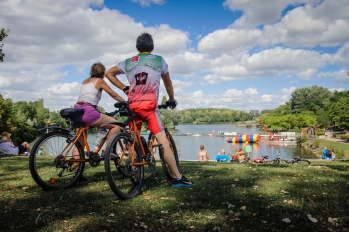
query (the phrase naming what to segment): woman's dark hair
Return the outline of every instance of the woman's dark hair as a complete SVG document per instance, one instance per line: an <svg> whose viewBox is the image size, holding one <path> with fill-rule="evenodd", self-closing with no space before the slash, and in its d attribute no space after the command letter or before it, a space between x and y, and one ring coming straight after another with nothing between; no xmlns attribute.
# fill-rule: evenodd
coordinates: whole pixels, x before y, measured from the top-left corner
<svg viewBox="0 0 349 232"><path fill-rule="evenodd" d="M139 52L152 52L154 48L153 38L152 37L149 33L145 32L141 34L137 37L136 47Z"/></svg>
<svg viewBox="0 0 349 232"><path fill-rule="evenodd" d="M95 63L91 66L90 73L90 77L103 78L104 76L105 70L106 70L104 65L100 62L96 63Z"/></svg>

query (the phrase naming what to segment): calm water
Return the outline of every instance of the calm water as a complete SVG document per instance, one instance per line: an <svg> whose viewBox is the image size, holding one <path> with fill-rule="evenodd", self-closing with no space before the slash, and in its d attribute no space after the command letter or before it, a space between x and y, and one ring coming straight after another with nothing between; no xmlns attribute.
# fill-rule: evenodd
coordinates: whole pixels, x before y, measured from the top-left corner
<svg viewBox="0 0 349 232"><path fill-rule="evenodd" d="M269 144L263 143L246 144L244 143L227 143L226 140L229 137L213 136L204 136L210 134L217 135L220 131L231 132L235 132L247 134L264 134L259 128L237 128L235 124L220 124L214 125L210 125L178 125L175 130L170 130L170 132L175 135L173 137L176 144L180 160L198 160L198 153L200 145L204 145L206 150L208 151L210 160L214 160L216 155L221 149L225 149L226 153L230 155L242 148L246 146L252 146L252 153L250 153L250 157L260 157L263 155L268 155L270 159L277 158L277 150L279 150L283 158L290 159L294 156L298 155L305 158L314 158L314 155L310 152L306 151L303 147L296 145ZM93 148L93 143L96 137L95 133L89 133L88 139L90 148ZM193 136L190 134L203 134L203 136ZM186 136L178 135L176 134L187 134Z"/></svg>
<svg viewBox="0 0 349 232"><path fill-rule="evenodd" d="M238 143L227 143L226 140L229 137L213 136L192 136L189 134L186 136L173 136L180 156L180 160L198 160L198 153L200 145L204 145L206 150L208 151L210 160L214 160L216 155L221 149L225 149L226 153L231 154L246 146L252 146L252 150L251 157L260 157L263 155L268 155L271 159L277 157L277 150L279 150L283 158L290 159L294 156L299 155L302 157L313 158L313 154L307 151L299 145L288 145L276 144L256 143L252 144ZM237 128L235 124L230 124L226 125L220 124L214 125L178 125L175 130L170 130L174 134L185 134L189 133L194 134L218 134L219 131L231 132L235 132L247 134L264 134L259 128L243 128L239 127Z"/></svg>

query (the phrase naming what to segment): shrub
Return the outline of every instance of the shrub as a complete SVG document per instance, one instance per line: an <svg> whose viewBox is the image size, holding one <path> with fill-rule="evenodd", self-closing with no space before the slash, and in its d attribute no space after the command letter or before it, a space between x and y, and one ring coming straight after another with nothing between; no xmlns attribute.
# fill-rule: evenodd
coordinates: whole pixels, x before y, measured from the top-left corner
<svg viewBox="0 0 349 232"><path fill-rule="evenodd" d="M349 135L340 135L340 139L344 140L348 140L349 139Z"/></svg>
<svg viewBox="0 0 349 232"><path fill-rule="evenodd" d="M320 140L319 139L315 139L313 143L316 148L318 148L320 145Z"/></svg>
<svg viewBox="0 0 349 232"><path fill-rule="evenodd" d="M318 130L317 132L316 130L316 134L317 136L324 135L323 131L322 130Z"/></svg>
<svg viewBox="0 0 349 232"><path fill-rule="evenodd" d="M304 136L298 136L296 139L297 143L303 143L307 141L308 140L308 136L306 135L302 135Z"/></svg>
<svg viewBox="0 0 349 232"><path fill-rule="evenodd" d="M335 149L336 159L340 159L344 157L344 152L345 151L341 150L336 151Z"/></svg>

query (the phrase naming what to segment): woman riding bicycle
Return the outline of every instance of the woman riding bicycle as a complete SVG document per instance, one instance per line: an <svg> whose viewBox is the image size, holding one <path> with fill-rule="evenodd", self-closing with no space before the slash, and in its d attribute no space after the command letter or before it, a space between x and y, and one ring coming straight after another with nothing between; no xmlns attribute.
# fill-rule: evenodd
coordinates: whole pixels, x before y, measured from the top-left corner
<svg viewBox="0 0 349 232"><path fill-rule="evenodd" d="M73 108L80 109L84 109L84 113L81 117L82 121L87 125L91 127L99 127L104 124L109 122L113 122L118 121L111 117L101 113L96 109L101 98L102 92L103 90L108 93L111 97L117 101L124 101L124 99L111 89L105 81L104 82L105 67L102 63L98 62L91 66L90 74L91 76L83 81L80 88L80 93L76 104ZM109 132L107 136L107 141L115 134L120 131L119 126L109 124L103 127L103 129L109 129ZM79 141L83 148L85 145L82 135L79 140ZM73 153L73 157L79 158L79 154L76 149ZM87 180L83 175L80 179L80 181ZM78 165L78 163L74 163L74 167Z"/></svg>

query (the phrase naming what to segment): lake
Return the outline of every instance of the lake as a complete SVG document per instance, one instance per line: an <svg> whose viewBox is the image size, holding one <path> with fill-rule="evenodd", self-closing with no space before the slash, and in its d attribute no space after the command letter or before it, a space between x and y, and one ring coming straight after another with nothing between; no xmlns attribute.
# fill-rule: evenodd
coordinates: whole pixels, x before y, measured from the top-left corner
<svg viewBox="0 0 349 232"><path fill-rule="evenodd" d="M314 155L299 145L288 145L278 144L256 143L251 144L239 143L227 143L226 140L229 137L215 136L193 136L190 134L210 134L217 135L219 131L244 133L245 134L265 134L258 128L244 128L238 127L234 124L211 124L205 125L199 124L201 125L179 125L174 129L169 131L174 135L173 137L176 144L180 160L198 160L198 153L200 145L204 145L205 149L209 152L209 156L210 160L214 160L218 152L223 148L230 155L242 148L246 146L252 146L252 151L250 154L251 157L260 157L263 155L268 155L270 159L277 158L277 150L279 150L284 159L291 159L295 156L300 156L304 158L314 158ZM91 148L97 134L90 133L88 137L90 146ZM175 134L188 134L185 136Z"/></svg>
<svg viewBox="0 0 349 232"><path fill-rule="evenodd" d="M248 144L244 143L227 143L226 139L230 137L214 136L192 136L192 134L210 134L217 135L219 131L230 132L234 132L246 134L264 134L263 131L258 128L252 128L238 127L234 124L211 124L205 125L199 124L201 125L177 125L175 130L170 130L171 133L176 134L188 134L185 136L173 136L179 152L180 160L198 160L198 153L200 145L204 145L205 149L209 152L209 156L210 160L214 160L218 152L223 148L230 155L242 148L246 146L251 146L252 148L251 157L260 157L264 155L268 155L270 159L277 158L277 150L279 150L284 159L291 159L295 156L300 156L304 158L314 158L313 153L308 151L301 146L296 144L292 145L257 143Z"/></svg>

